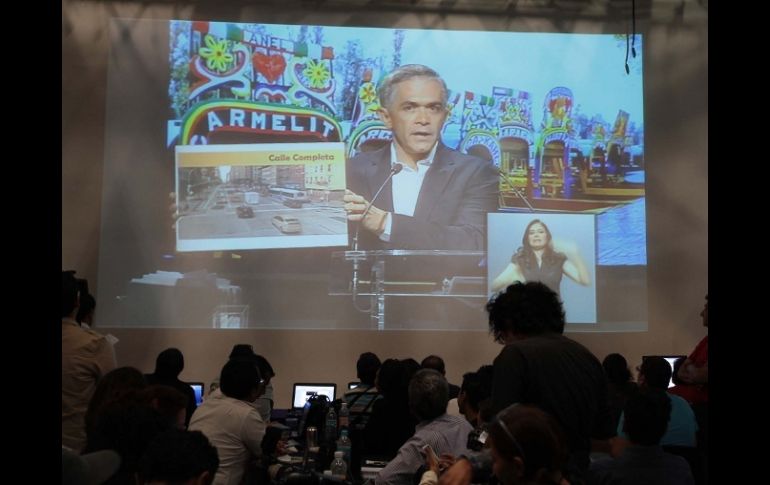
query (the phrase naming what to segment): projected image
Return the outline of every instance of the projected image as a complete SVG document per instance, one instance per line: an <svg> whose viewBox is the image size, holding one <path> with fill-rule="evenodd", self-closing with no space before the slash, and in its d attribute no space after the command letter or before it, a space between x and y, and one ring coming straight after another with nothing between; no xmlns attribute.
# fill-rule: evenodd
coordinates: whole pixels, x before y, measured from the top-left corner
<svg viewBox="0 0 770 485"><path fill-rule="evenodd" d="M342 201L345 184L343 143L176 146L177 188L179 215L177 222L177 251L335 246L347 245L347 224Z"/></svg>
<svg viewBox="0 0 770 485"><path fill-rule="evenodd" d="M304 329L359 328L487 331L484 307L493 286L531 274L513 263L529 223L538 218L554 237L554 252L565 256L558 288L565 303L568 321L587 331L646 330L647 311L645 181L646 174L641 35L634 38L638 56L628 59L630 73L624 69L626 35L530 33L374 28L113 18L111 22L98 290L102 325ZM396 81L382 101L380 92L390 73L423 65L436 75Z"/></svg>
<svg viewBox="0 0 770 485"><path fill-rule="evenodd" d="M499 292L515 282L540 281L559 294L563 302L567 323L597 323L596 302L596 284L594 230L594 216L578 214L521 214L489 214L488 223L489 295Z"/></svg>
<svg viewBox="0 0 770 485"><path fill-rule="evenodd" d="M626 36L575 34L535 34L398 29L386 29L174 21L170 25L170 107L176 116L169 123L168 139L177 144L257 143L287 141L345 141L348 156L386 146L393 136L381 119L377 88L383 77L400 64L422 63L437 71L448 85L448 116L441 130L441 141L449 148L490 160L501 172L498 185L500 210L517 212L524 210L593 213L614 212L605 229L601 218L599 265L646 265L644 221L644 143L641 56L631 59L631 74L606 61L624 55ZM628 250L628 240L614 220L634 220L634 250Z"/></svg>

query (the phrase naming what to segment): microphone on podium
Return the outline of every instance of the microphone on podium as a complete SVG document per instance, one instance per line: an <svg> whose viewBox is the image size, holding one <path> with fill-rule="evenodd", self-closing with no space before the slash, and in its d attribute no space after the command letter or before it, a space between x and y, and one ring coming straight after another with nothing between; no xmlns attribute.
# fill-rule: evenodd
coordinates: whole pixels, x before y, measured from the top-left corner
<svg viewBox="0 0 770 485"><path fill-rule="evenodd" d="M360 228L364 219L370 210L377 198L390 180L403 169L403 165L400 163L395 163L392 167L388 176L379 188L366 207L357 225L353 241L353 251L358 251L358 240Z"/></svg>
<svg viewBox="0 0 770 485"><path fill-rule="evenodd" d="M358 246L359 232L364 219L370 210L379 195L390 180L403 169L403 165L400 163L396 163L392 167L388 176L379 188L370 201L363 212L361 219L357 222L356 230L353 241L353 246L352 251L357 252L358 250ZM359 262L362 258L358 255L353 255L352 291L354 303L358 290L358 282Z"/></svg>
<svg viewBox="0 0 770 485"><path fill-rule="evenodd" d="M516 187L508 174L501 170L498 171L499 176L510 186L511 190L517 197L523 201L528 208L530 212L535 212L535 210L525 195Z"/></svg>

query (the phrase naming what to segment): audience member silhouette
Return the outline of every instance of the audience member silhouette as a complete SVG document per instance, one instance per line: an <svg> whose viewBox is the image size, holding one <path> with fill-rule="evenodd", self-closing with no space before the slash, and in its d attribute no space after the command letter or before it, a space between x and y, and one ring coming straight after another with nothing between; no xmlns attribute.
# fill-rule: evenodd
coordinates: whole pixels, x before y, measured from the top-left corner
<svg viewBox="0 0 770 485"><path fill-rule="evenodd" d="M88 437L89 449L91 444L91 436L106 406L114 402L127 401L136 402L138 398L138 392L147 387L146 380L140 371L133 367L124 366L115 369L107 373L99 382L88 405L85 418L86 433Z"/></svg>
<svg viewBox="0 0 770 485"><path fill-rule="evenodd" d="M632 393L639 389L633 379L626 360L620 353L611 353L602 361L602 365L608 384L608 390L609 406L612 419L612 426L616 428L628 397Z"/></svg>
<svg viewBox="0 0 770 485"><path fill-rule="evenodd" d="M486 407L491 406L490 400L491 396L493 375L493 365L481 366L477 372L471 372L464 374L462 384L458 398L458 404L460 412L468 421L472 426L477 427L487 420L482 419L482 410Z"/></svg>
<svg viewBox="0 0 770 485"><path fill-rule="evenodd" d="M99 381L103 376L116 367L115 355L112 346L105 337L95 332L81 327L75 319L79 309L81 293L79 284L72 271L62 271L62 311L61 315L62 335L62 445L80 453L86 442L85 417L89 403Z"/></svg>
<svg viewBox="0 0 770 485"><path fill-rule="evenodd" d="M426 368L433 369L437 371L446 377L445 363L443 359L439 356L435 355L428 355L421 363L421 368ZM459 386L449 383L449 400L457 398L460 390Z"/></svg>
<svg viewBox="0 0 770 485"><path fill-rule="evenodd" d="M408 438L413 436L417 422L410 412L408 394L408 384L413 374L411 370L413 366L404 361L400 361L396 359L387 359L382 363L377 376L377 388L383 397L375 402L372 407L372 414L364 431L364 438L363 455L368 456L376 456L388 460L393 459L400 448Z"/></svg>
<svg viewBox="0 0 770 485"><path fill-rule="evenodd" d="M511 404L524 403L535 405L555 418L565 434L569 453L566 471L569 480L581 477L588 468L592 439L605 440L615 435L609 411L606 379L600 362L590 351L580 344L562 335L564 328L564 311L558 295L544 284L537 282L513 283L490 300L487 306L490 330L496 341L505 345L494 362L494 373L492 389L492 412L498 412ZM491 465L488 455L473 456L457 461L442 477L442 483L468 483L474 473L479 479Z"/></svg>
<svg viewBox="0 0 770 485"><path fill-rule="evenodd" d="M534 484L555 485L562 483L563 476L562 470L566 463L569 453L564 434L555 419L534 405L513 404L499 413L490 425L489 438L494 474L502 485Z"/></svg>
<svg viewBox="0 0 770 485"><path fill-rule="evenodd" d="M350 428L364 430L370 418L374 402L382 396L376 388L376 377L381 365L380 359L373 352L365 352L360 355L356 364L357 374L360 384L355 388L345 393L344 400L348 405L350 416Z"/></svg>
<svg viewBox="0 0 770 485"><path fill-rule="evenodd" d="M212 394L195 410L188 429L195 431L201 431L217 449L220 462L215 478L215 483L239 483L247 471L247 467L253 457L260 457L262 453L262 441L265 435L266 426L257 410L252 404L264 391L263 382L255 362L245 360L231 359L223 367L220 376L220 393Z"/></svg>
<svg viewBox="0 0 770 485"><path fill-rule="evenodd" d="M464 418L446 414L449 390L446 378L434 369L422 369L413 376L408 386L409 409L419 422L415 432L400 448L397 454L378 474L375 479L375 485L412 485L414 478L424 462L422 450L428 444L437 455L448 454L456 456L467 451L467 439L472 427Z"/></svg>
<svg viewBox="0 0 770 485"><path fill-rule="evenodd" d="M149 445L139 461L137 477L138 485L172 485L176 484L207 485L212 484L219 465L217 450L200 431L168 430L155 437Z"/></svg>
<svg viewBox="0 0 770 485"><path fill-rule="evenodd" d="M145 375L148 384L153 385L162 385L171 387L182 393L186 399L186 410L184 424L188 425L191 417L196 408L196 404L194 392L190 385L178 379L178 377L184 369L184 357L181 351L176 348L168 348L159 353L156 359L156 364L154 373Z"/></svg>
<svg viewBox="0 0 770 485"><path fill-rule="evenodd" d="M168 386L162 385L153 385L142 389L139 393L139 400L155 409L170 425L178 429L184 430L187 426L185 422L186 417L187 397L179 391Z"/></svg>
<svg viewBox="0 0 770 485"><path fill-rule="evenodd" d="M629 397L624 412L624 430L632 444L625 448L619 457L599 459L592 463L587 479L588 485L690 485L694 483L690 466L684 458L666 453L659 444L666 431L671 411L671 401L663 390L646 387Z"/></svg>
<svg viewBox="0 0 770 485"><path fill-rule="evenodd" d="M671 446L695 447L697 427L694 414L690 406L685 400L678 396L666 393L671 403L671 412L666 431L660 441L661 446L673 445ZM639 369L638 380L640 388L651 388L666 391L671 378L672 372L671 366L663 357L655 356L645 358ZM621 416L617 435L622 436L624 415Z"/></svg>

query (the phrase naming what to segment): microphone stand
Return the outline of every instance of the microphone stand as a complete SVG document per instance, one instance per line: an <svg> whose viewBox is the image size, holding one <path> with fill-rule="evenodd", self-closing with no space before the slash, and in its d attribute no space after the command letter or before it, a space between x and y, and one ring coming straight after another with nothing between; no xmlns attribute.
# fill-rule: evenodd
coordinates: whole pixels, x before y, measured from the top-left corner
<svg viewBox="0 0 770 485"><path fill-rule="evenodd" d="M364 259L364 255L359 253L358 247L359 241L359 233L365 217L382 191L395 174L400 172L403 168L402 163L395 163L392 167L388 176L379 188L366 207L362 214L362 216L357 225L353 240L353 247L352 252L357 253L353 255L352 293L354 306L360 311L365 312L369 312L371 308L365 310L358 308L356 301L359 279L358 274L360 261Z"/></svg>
<svg viewBox="0 0 770 485"><path fill-rule="evenodd" d="M513 183L508 174L507 174L501 170L497 170L500 176L506 182L507 182L510 187L512 192L519 198L523 201L528 208L531 213L536 211L527 198Z"/></svg>

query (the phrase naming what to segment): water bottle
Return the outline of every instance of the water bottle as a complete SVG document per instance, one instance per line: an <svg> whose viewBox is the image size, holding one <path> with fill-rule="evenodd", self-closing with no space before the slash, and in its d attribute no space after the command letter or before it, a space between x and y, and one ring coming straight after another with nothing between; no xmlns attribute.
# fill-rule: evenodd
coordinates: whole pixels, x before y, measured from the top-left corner
<svg viewBox="0 0 770 485"><path fill-rule="evenodd" d="M349 428L349 410L345 401L341 401L341 408L339 412L339 429L341 430Z"/></svg>
<svg viewBox="0 0 770 485"><path fill-rule="evenodd" d="M325 420L325 427L324 434L325 442L329 443L333 443L337 437L337 417L333 406L330 405Z"/></svg>
<svg viewBox="0 0 770 485"><path fill-rule="evenodd" d="M340 433L340 437L337 443L336 450L339 452L343 452L343 457L346 463L351 463L351 451L352 445L351 441L348 436L348 429L342 429Z"/></svg>
<svg viewBox="0 0 770 485"><path fill-rule="evenodd" d="M347 477L347 466L343 458L343 451L335 451L333 460L330 467L332 476L339 478L343 480Z"/></svg>

